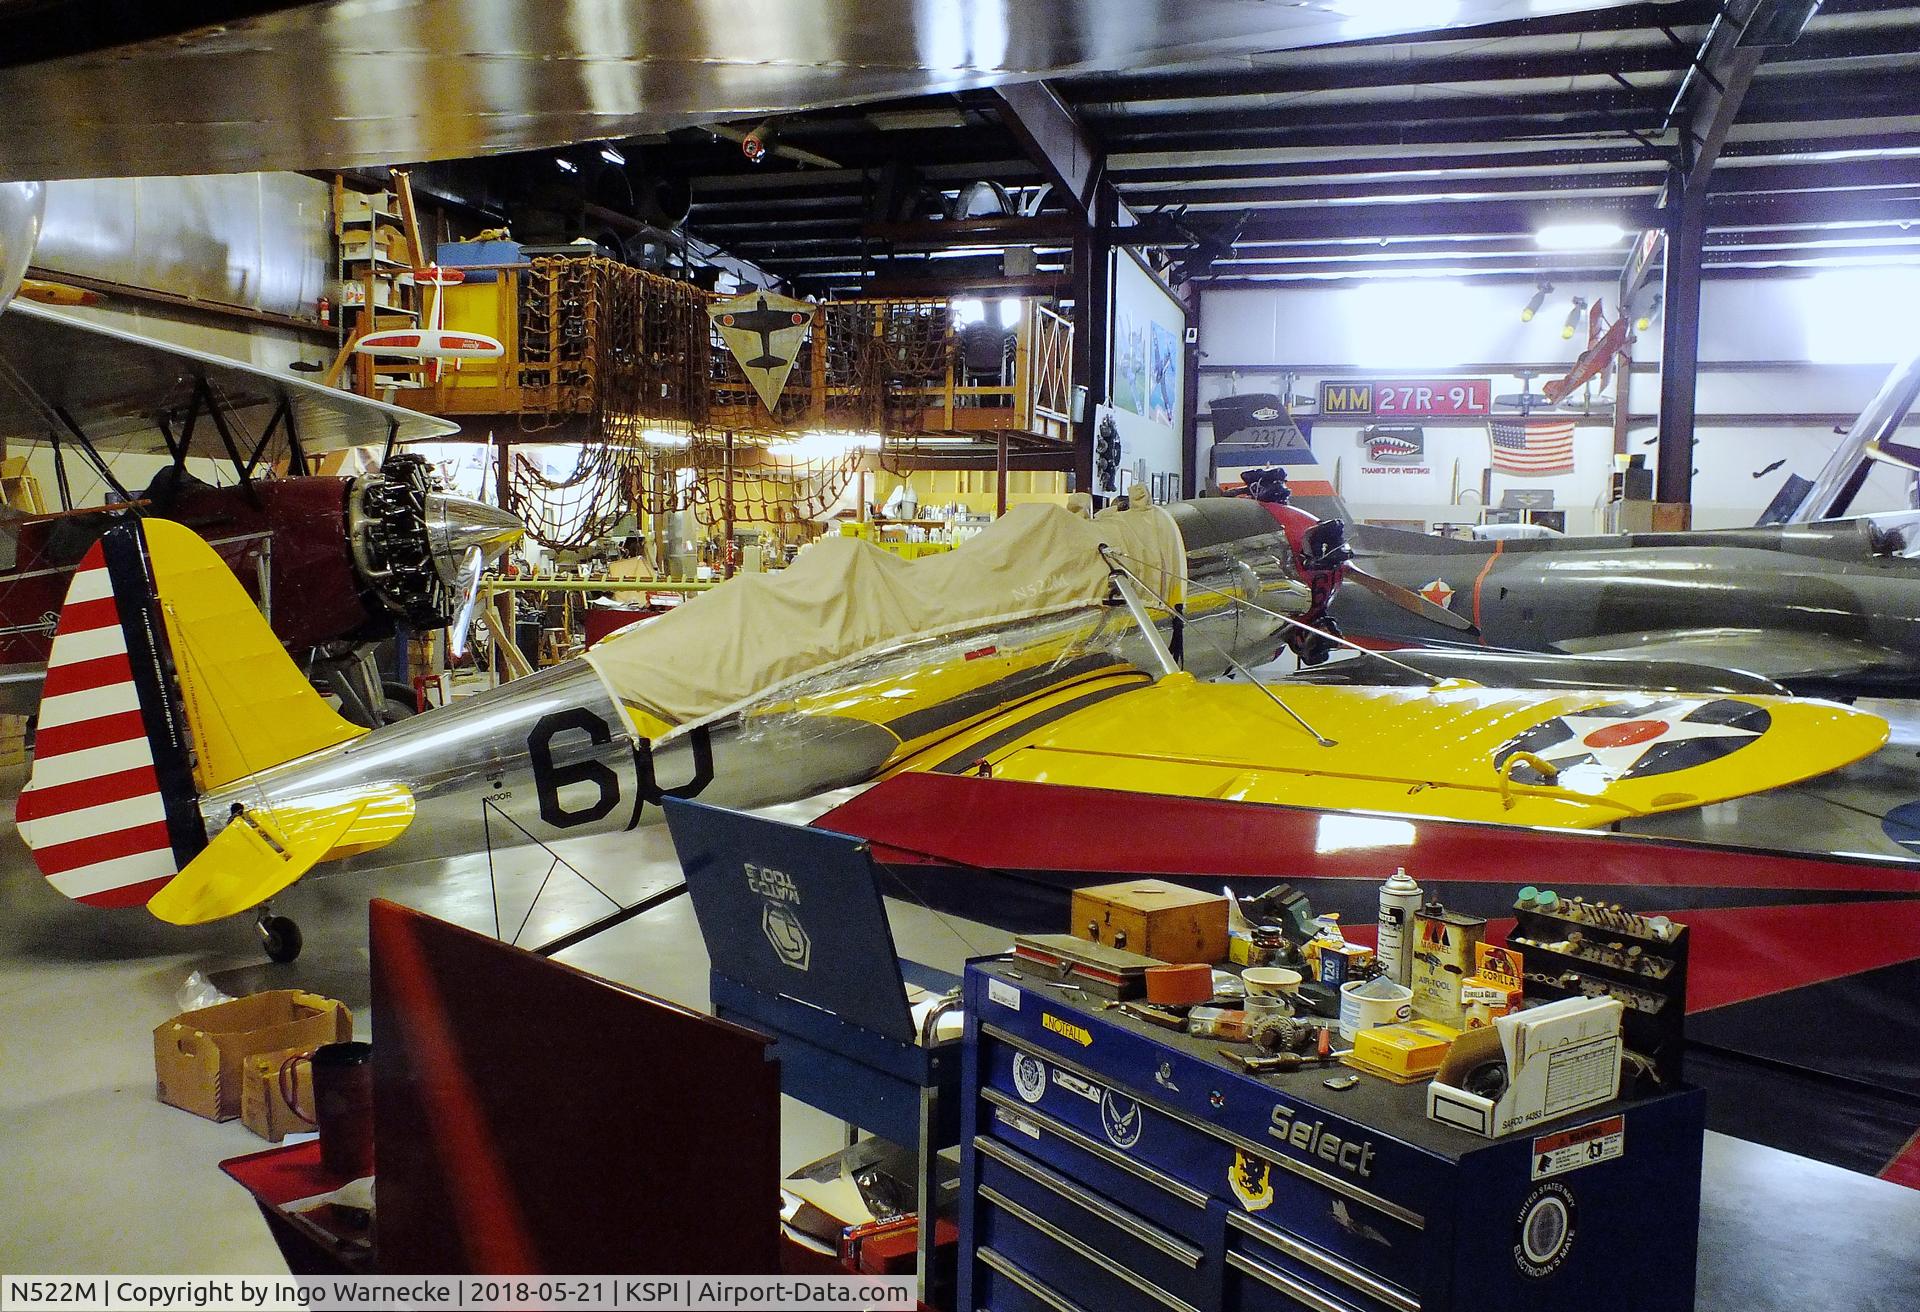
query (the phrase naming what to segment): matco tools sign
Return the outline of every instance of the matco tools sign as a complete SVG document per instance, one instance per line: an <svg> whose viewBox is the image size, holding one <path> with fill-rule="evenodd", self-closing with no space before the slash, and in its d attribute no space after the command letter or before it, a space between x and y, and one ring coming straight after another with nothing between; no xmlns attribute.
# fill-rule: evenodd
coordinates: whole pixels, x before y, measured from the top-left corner
<svg viewBox="0 0 1920 1312"><path fill-rule="evenodd" d="M1488 377L1432 380L1330 380L1320 383L1320 416L1326 417L1384 418L1483 417L1491 413L1492 383Z"/></svg>

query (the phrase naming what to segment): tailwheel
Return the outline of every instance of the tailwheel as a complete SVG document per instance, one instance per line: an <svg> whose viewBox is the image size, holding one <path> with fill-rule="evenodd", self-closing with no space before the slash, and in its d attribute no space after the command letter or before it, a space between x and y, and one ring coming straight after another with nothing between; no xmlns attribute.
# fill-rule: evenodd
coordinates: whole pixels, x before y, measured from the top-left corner
<svg viewBox="0 0 1920 1312"><path fill-rule="evenodd" d="M256 930L260 937L264 951L271 961L282 964L290 963L298 957L303 947L303 938L297 923L289 918L272 914L269 908L263 907L256 922Z"/></svg>

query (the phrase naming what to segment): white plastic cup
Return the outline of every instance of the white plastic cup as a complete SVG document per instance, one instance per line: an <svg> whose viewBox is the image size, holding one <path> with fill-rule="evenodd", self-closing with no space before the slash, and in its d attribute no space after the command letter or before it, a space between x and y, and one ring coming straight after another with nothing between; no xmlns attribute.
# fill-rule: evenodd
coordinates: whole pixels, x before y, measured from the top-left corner
<svg viewBox="0 0 1920 1312"><path fill-rule="evenodd" d="M1342 986L1339 1022L1339 1032L1343 1040L1350 1043L1360 1030L1374 1028L1411 1019L1411 990L1383 976L1370 980L1348 982Z"/></svg>
<svg viewBox="0 0 1920 1312"><path fill-rule="evenodd" d="M1284 967L1261 966L1248 968L1242 972L1242 979L1250 997L1263 994L1282 995L1296 993L1302 981L1300 972Z"/></svg>

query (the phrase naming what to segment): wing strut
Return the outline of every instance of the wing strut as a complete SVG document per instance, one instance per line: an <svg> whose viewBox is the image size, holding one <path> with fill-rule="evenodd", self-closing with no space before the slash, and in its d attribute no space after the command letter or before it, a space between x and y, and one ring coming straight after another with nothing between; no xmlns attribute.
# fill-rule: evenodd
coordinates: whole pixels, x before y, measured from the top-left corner
<svg viewBox="0 0 1920 1312"><path fill-rule="evenodd" d="M1113 572L1113 583L1166 673L1177 673L1178 669L1157 630L1132 588L1136 585L1173 614L1173 606L1123 564L1116 553L1103 543L1099 550ZM1207 639L1203 639L1237 672L1247 679L1281 710L1298 724L1322 747L1336 747L1338 743L1322 734L1288 705L1268 686L1230 652Z"/></svg>
<svg viewBox="0 0 1920 1312"><path fill-rule="evenodd" d="M5 355L0 355L0 372L23 399L49 421L49 438L54 446L63 492L63 508L72 509L65 486L64 465L58 460L62 442L57 430L62 428L78 443L85 458L115 497L122 502L132 501L132 497L118 481L110 467L89 438L65 408L50 403Z"/></svg>

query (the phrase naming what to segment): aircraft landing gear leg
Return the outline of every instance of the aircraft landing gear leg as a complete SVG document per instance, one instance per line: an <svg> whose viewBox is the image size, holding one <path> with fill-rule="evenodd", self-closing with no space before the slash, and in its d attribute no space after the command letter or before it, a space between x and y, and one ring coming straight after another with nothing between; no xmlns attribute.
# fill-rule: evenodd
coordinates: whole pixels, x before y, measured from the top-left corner
<svg viewBox="0 0 1920 1312"><path fill-rule="evenodd" d="M302 934L297 924L290 918L274 915L269 905L262 905L257 916L256 929L266 955L274 962L283 964L293 962L299 955L303 945Z"/></svg>

